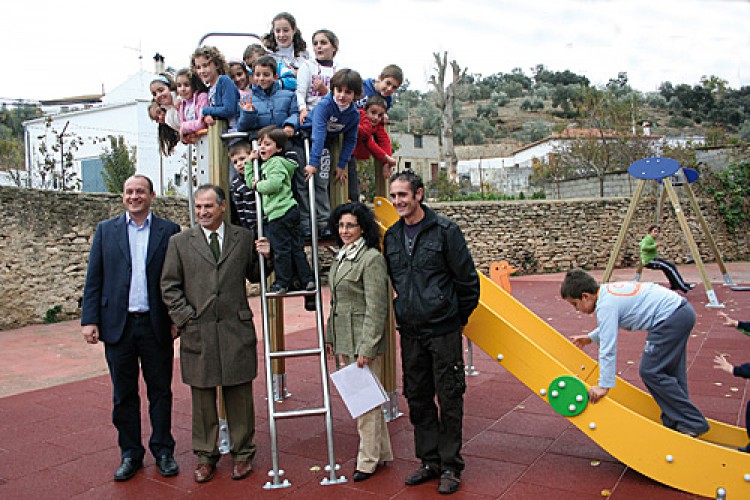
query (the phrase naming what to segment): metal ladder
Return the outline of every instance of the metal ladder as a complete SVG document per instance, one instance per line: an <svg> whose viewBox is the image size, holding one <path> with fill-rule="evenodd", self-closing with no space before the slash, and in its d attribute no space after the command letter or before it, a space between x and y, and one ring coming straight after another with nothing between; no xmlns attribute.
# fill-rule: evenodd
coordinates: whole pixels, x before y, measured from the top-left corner
<svg viewBox="0 0 750 500"><path fill-rule="evenodd" d="M325 350L320 272L318 253L318 237L316 229L316 217L314 185L313 177L307 182L310 207L313 270L316 287L314 291L293 291L282 294L268 293L265 264L265 258L260 256L262 327L264 342L266 380L272 459L272 468L268 473L270 480L263 486L264 490L291 487L290 481L284 477L284 470L279 467L277 424L277 420L313 416L324 416L327 436L328 464L325 468L329 475L321 481L320 485L333 485L347 482L347 477L336 475L340 467L335 461L333 435L333 425L327 363ZM278 402L274 396L274 387L272 369L272 360L277 359L297 358L306 356L318 356L320 364L320 371L323 396L323 405L319 407L284 411L277 408ZM282 300L288 297L310 296L315 295L315 318L318 342L316 347L294 350L272 351L270 335L269 300ZM260 193L256 192L258 238L263 237L263 219ZM253 164L255 178L260 178L259 162L256 158ZM305 156L309 158L309 142L305 140ZM252 140L253 149L257 149L257 140Z"/></svg>

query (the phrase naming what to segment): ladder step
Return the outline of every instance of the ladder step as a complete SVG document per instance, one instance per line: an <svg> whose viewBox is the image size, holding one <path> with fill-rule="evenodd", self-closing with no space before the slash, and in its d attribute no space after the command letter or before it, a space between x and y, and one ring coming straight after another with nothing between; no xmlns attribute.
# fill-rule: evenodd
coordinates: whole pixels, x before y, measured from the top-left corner
<svg viewBox="0 0 750 500"><path fill-rule="evenodd" d="M244 139L246 140L250 138L249 136L250 136L249 132L239 132L235 131L233 132L226 132L221 135L221 138L225 140L234 139Z"/></svg>
<svg viewBox="0 0 750 500"><path fill-rule="evenodd" d="M309 349L290 350L271 352L270 355L271 358L283 358L300 357L307 356L320 355L324 350L320 348L311 348Z"/></svg>
<svg viewBox="0 0 750 500"><path fill-rule="evenodd" d="M273 412L273 418L275 419L292 418L308 416L323 415L327 414L328 410L323 407L318 408L314 408L297 410L291 410L280 412Z"/></svg>
<svg viewBox="0 0 750 500"><path fill-rule="evenodd" d="M309 296L313 296L316 294L316 290L309 291L305 290L301 290L297 291L288 291L284 293L267 292L266 295L267 298L279 298L292 297Z"/></svg>

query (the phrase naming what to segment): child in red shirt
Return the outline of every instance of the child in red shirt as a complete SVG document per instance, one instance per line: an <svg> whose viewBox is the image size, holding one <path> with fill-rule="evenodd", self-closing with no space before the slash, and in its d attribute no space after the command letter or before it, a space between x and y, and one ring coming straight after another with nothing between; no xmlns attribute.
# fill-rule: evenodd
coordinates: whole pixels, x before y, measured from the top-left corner
<svg viewBox="0 0 750 500"><path fill-rule="evenodd" d="M384 118L386 111L386 101L378 95L372 95L368 97L364 108L359 109L360 117L358 128L357 143L353 155L358 160L367 160L372 156L377 160L383 163L383 175L386 179L390 177L392 167L396 165L396 161L392 155L392 145L384 126Z"/></svg>

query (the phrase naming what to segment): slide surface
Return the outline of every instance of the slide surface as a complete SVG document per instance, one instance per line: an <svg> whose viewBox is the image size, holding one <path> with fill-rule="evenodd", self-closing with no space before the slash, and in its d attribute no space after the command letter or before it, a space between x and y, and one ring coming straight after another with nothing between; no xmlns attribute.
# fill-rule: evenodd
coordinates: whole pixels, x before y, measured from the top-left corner
<svg viewBox="0 0 750 500"><path fill-rule="evenodd" d="M656 481L687 492L715 498L719 489L723 488L728 498L750 498L750 455L735 450L748 442L745 429L710 420L711 431L696 439L666 428L661 424L659 408L649 394L618 378L615 387L597 404L588 404L580 414L566 418L605 450L626 465ZM552 381L561 376L576 376L588 387L598 382L598 363L480 272L481 289L480 302L463 332L469 339L544 400L549 401L548 389ZM387 229L398 217L391 203L383 198L375 198L375 212L382 226Z"/></svg>

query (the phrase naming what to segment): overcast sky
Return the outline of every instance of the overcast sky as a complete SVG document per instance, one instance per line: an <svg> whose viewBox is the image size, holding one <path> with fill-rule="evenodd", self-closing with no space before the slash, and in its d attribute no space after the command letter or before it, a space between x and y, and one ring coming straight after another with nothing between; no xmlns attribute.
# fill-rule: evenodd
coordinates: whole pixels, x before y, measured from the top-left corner
<svg viewBox="0 0 750 500"><path fill-rule="evenodd" d="M427 81L434 68L432 52L445 51L471 73L488 75L521 67L528 76L531 68L541 63L553 70L567 70L586 75L595 84L603 84L623 70L628 73L631 85L642 91L653 91L662 82L697 84L702 75L718 75L736 89L750 83L750 3L746 0L537 0L531 1L483 0L361 0L202 2L187 0L168 2L133 0L112 3L77 0L6 1L1 10L3 19L0 41L6 52L0 98L50 99L110 91L139 69L152 70L154 53L164 54L167 65L179 68L189 64L189 56L202 36L210 32L267 33L273 16L283 9L293 13L308 46L313 32L323 27L334 31L340 38L339 67L352 67L367 77L375 77L383 66L392 62L401 65L413 89L428 90ZM224 38L208 39L229 57L239 57L250 39Z"/></svg>

